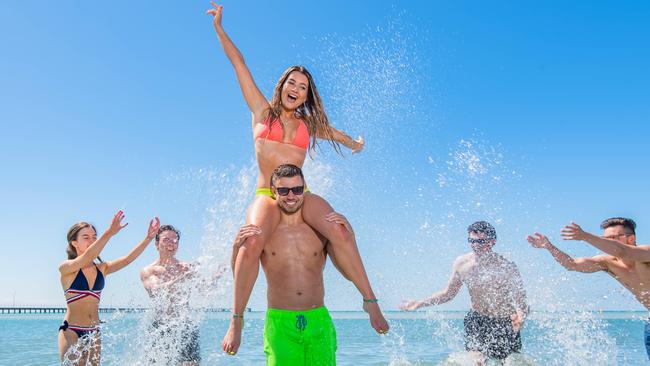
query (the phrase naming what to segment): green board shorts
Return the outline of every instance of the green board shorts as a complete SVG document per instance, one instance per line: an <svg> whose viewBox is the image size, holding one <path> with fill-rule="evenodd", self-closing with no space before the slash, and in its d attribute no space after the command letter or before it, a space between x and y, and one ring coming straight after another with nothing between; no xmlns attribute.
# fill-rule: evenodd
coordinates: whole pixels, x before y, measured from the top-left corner
<svg viewBox="0 0 650 366"><path fill-rule="evenodd" d="M331 318L328 311L324 306L315 309L304 311L298 311L274 309L267 309L264 330L264 351L266 355L266 366L332 366L336 365L335 353L337 348L336 339L336 332Z"/></svg>

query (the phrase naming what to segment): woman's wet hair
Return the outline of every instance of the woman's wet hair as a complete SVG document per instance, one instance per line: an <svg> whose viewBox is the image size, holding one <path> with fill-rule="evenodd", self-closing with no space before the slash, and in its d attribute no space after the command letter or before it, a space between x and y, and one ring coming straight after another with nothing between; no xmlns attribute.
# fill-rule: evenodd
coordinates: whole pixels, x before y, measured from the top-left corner
<svg viewBox="0 0 650 366"><path fill-rule="evenodd" d="M177 234L177 238L180 242L181 232L171 225L164 225L160 227L155 237L155 242L158 243L159 241L159 236L165 231L172 231Z"/></svg>
<svg viewBox="0 0 650 366"><path fill-rule="evenodd" d="M610 227L617 226L622 226L633 234L635 235L636 223L632 219L620 217L610 218L605 220L601 223L600 227L604 230Z"/></svg>
<svg viewBox="0 0 650 366"><path fill-rule="evenodd" d="M268 122L270 130L274 120L279 119L282 109L282 105L281 94L283 86L292 72L299 72L306 76L308 80L307 93L306 101L300 106L295 111L298 118L304 120L311 138L310 149L310 155L317 145L317 137L323 138L329 141L333 146L337 153L342 154L340 146L333 138L328 117L324 109L322 101L314 82L311 73L303 66L291 66L285 70L275 86L270 108Z"/></svg>
<svg viewBox="0 0 650 366"><path fill-rule="evenodd" d="M486 239L497 239L496 231L494 227L489 223L485 221L479 221L470 225L467 229L468 233L472 233L473 232L478 234L481 233L485 234Z"/></svg>
<svg viewBox="0 0 650 366"><path fill-rule="evenodd" d="M274 187L276 181L281 178L288 178L298 176L300 176L304 183L304 177L301 168L295 165L291 164L283 164L274 169L270 179L270 186Z"/></svg>
<svg viewBox="0 0 650 366"><path fill-rule="evenodd" d="M69 260L77 258L78 254L76 248L72 245L72 241L77 241L79 232L84 228L91 227L97 235L97 229L91 224L87 222L82 221L75 224L70 228L67 234L67 238L68 244L66 251ZM98 256L97 258L100 263L104 261Z"/></svg>

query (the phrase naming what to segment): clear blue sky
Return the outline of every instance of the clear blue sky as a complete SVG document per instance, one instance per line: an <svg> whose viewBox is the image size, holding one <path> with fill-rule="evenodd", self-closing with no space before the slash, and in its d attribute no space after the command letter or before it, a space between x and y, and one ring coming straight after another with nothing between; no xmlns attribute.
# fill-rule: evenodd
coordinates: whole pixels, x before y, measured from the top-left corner
<svg viewBox="0 0 650 366"><path fill-rule="evenodd" d="M519 264L534 308L541 310L578 306L585 309L640 309L633 299L605 274L584 275L564 272L546 253L530 248L523 237L539 229L572 255L592 255L598 252L582 242L559 242L559 228L573 219L596 233L602 218L621 215L637 219L639 243L650 242L648 149L650 106L649 4L645 2L374 2L370 5L346 1L323 2L254 2L224 2L224 26L241 50L258 84L268 98L279 75L288 65L303 64L311 69L334 125L367 141L367 149L357 156L337 157L326 144L306 168L310 187L327 198L354 223L362 253L378 295L386 308L395 308L400 299L424 296L445 286L453 259L467 250L465 226L478 219L494 221L500 236L497 249ZM130 226L111 241L101 256L109 259L125 254L144 235L149 217L157 215L182 230L181 258L209 257L211 262L226 262L224 252L254 189L237 178L254 179L250 118L230 65L219 47L209 16L204 15L209 2L173 3L47 3L27 1L0 4L0 175L1 228L0 305L44 304L64 306L56 267L65 257L66 231L75 221L89 220L103 230L116 209L125 209ZM146 304L146 297L138 282L137 271L157 256L153 245L133 265L109 278L103 305ZM360 298L330 267L326 273L328 303L335 309L357 309ZM230 304L228 283L223 283L215 306ZM466 294L441 309L467 309ZM251 306L264 308L263 288L257 288Z"/></svg>

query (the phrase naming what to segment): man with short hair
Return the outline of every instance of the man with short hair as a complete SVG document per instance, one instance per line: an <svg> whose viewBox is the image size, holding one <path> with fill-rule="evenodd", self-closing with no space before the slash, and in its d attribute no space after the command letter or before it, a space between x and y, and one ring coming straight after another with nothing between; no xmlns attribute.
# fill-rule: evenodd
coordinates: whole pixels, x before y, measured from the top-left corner
<svg viewBox="0 0 650 366"><path fill-rule="evenodd" d="M179 261L176 257L180 236L180 232L171 225L162 225L155 238L155 244L160 256L156 261L142 269L140 274L142 282L152 301L152 308L154 312L154 321L151 328L152 332L150 339L153 343L150 361L154 363L171 364L181 364L185 366L192 366L200 364L199 335L199 328L192 324L189 318L189 290L187 280L195 275L195 270L190 263Z"/></svg>
<svg viewBox="0 0 650 366"><path fill-rule="evenodd" d="M561 232L564 240L577 240L584 241L608 254L591 257L572 258L553 245L546 236L537 232L527 238L533 247L547 249L556 261L568 270L589 273L605 271L632 293L635 297L646 309L650 310L650 245L637 245L635 232L636 224L632 219L619 217L605 219L600 226L603 232L601 237L585 232L579 225L572 223L564 227ZM650 319L646 322L644 337L647 354L650 360Z"/></svg>
<svg viewBox="0 0 650 366"><path fill-rule="evenodd" d="M520 331L529 309L526 300L526 294L517 265L492 250L497 238L496 231L492 225L484 221L478 221L468 227L468 240L473 251L458 257L453 264L451 278L445 290L438 292L423 300L409 300L402 303L400 309L410 311L423 307L445 303L453 299L458 293L463 284L467 285L470 294L471 308L464 320L465 340L466 348L479 365L484 365L488 358L503 360L513 353L521 350Z"/></svg>
<svg viewBox="0 0 650 366"><path fill-rule="evenodd" d="M304 200L305 184L301 169L294 165L284 164L274 170L271 180L271 187L281 214L280 222L270 237L263 245L258 240L250 240L261 233L259 227L247 225L240 230L235 246L240 245L234 269L234 300L233 313L229 329L222 342L222 349L230 355L235 355L240 345L244 311L257 277L260 263L266 275L268 304L264 332L264 351L266 355L266 364L270 366L295 366L299 365L330 366L336 363L336 334L332 320L324 304L324 290L323 272L327 257L327 242L303 220L301 211ZM372 292L363 298L365 311L372 307L374 311L379 311L380 321L376 324L370 323L380 333L385 333L389 328L378 307L377 300ZM343 226L353 234L349 225L343 216L334 213L329 219Z"/></svg>

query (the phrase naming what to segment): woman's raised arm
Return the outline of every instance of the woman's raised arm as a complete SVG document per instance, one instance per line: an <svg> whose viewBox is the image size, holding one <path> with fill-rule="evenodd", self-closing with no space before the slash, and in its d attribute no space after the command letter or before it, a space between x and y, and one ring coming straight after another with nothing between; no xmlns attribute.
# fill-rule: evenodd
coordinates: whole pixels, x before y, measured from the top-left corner
<svg viewBox="0 0 650 366"><path fill-rule="evenodd" d="M160 226L160 223L158 217L155 217L155 221L152 219L150 222L147 235L128 255L122 257L105 263L104 273L108 274L119 271L135 260L144 250L146 248L156 235Z"/></svg>
<svg viewBox="0 0 650 366"><path fill-rule="evenodd" d="M226 33L221 24L223 6L218 5L211 1L213 7L205 12L213 16L213 24L221 44L225 53L235 70L238 81L244 97L249 108L255 117L259 118L270 107L268 101L264 96L256 85L254 80L248 68L245 63L243 56Z"/></svg>
<svg viewBox="0 0 650 366"><path fill-rule="evenodd" d="M111 237L118 233L122 229L128 225L128 223L122 225L121 223L124 218L124 213L120 209L114 216L109 227L95 242L91 244L85 252L73 259L64 261L60 266L59 269L62 274L67 274L75 272L93 262L99 255Z"/></svg>

